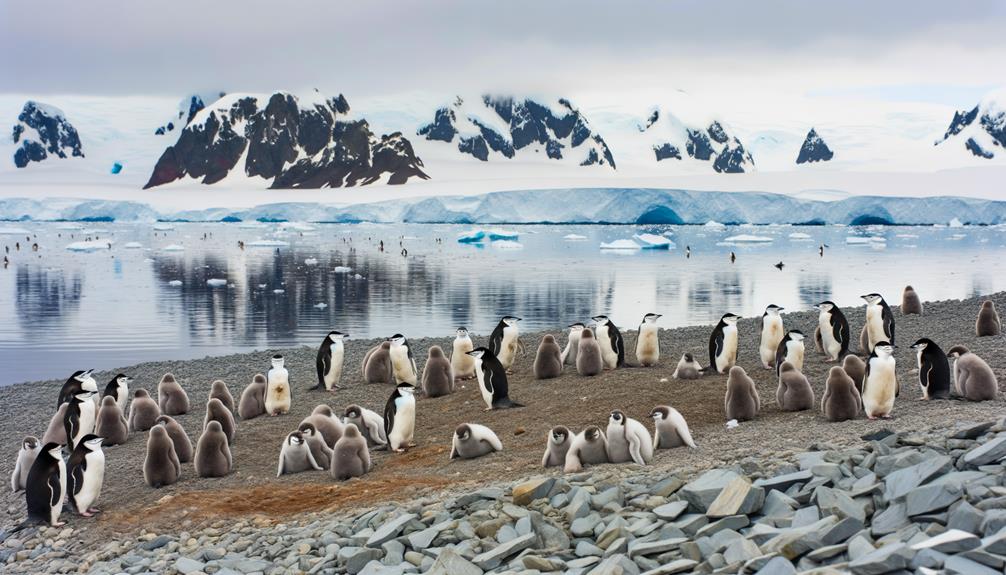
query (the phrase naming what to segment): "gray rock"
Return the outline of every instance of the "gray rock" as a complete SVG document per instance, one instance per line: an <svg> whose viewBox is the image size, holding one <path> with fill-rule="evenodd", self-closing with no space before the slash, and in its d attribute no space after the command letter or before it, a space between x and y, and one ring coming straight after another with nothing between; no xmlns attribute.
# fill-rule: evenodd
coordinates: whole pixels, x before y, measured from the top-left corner
<svg viewBox="0 0 1006 575"><path fill-rule="evenodd" d="M851 561L848 566L851 572L857 575L877 575L907 568L913 556L911 549L904 542L896 542L884 546L870 553Z"/></svg>
<svg viewBox="0 0 1006 575"><path fill-rule="evenodd" d="M147 551L153 551L161 548L167 545L171 540L171 538L165 535L161 535L140 544L140 548Z"/></svg>
<svg viewBox="0 0 1006 575"><path fill-rule="evenodd" d="M520 505L524 506L529 505L532 501L547 497L551 491L555 483L555 479L551 477L530 480L514 487L512 491L512 497L514 505Z"/></svg>
<svg viewBox="0 0 1006 575"><path fill-rule="evenodd" d="M791 562L782 557L774 557L767 562L763 567L756 572L756 575L792 575L798 573Z"/></svg>
<svg viewBox="0 0 1006 575"><path fill-rule="evenodd" d="M426 575L482 575L484 570L470 562L461 556L451 548L445 548L440 553L430 569L426 573Z"/></svg>
<svg viewBox="0 0 1006 575"><path fill-rule="evenodd" d="M509 557L532 546L536 539L536 535L532 533L527 535L516 538L504 544L499 545L492 549L474 557L471 562L483 569L494 569Z"/></svg>
<svg viewBox="0 0 1006 575"><path fill-rule="evenodd" d="M407 540L410 547L420 551L428 548L440 533L455 523L455 520L448 520L433 525L429 528L411 533L407 536Z"/></svg>
<svg viewBox="0 0 1006 575"><path fill-rule="evenodd" d="M847 548L847 554L850 561L868 555L877 549L864 535L858 535L850 539Z"/></svg>
<svg viewBox="0 0 1006 575"><path fill-rule="evenodd" d="M944 568L946 572L964 575L1001 575L1001 571L991 568L961 556L949 556L944 563Z"/></svg>
<svg viewBox="0 0 1006 575"><path fill-rule="evenodd" d="M715 469L706 472L696 479L682 487L678 493L679 496L697 510L704 513L727 484L740 477L737 473L724 469Z"/></svg>
<svg viewBox="0 0 1006 575"><path fill-rule="evenodd" d="M706 514L712 518L726 517L741 514L750 514L760 510L764 502L764 488L753 486L747 478L737 477L727 483L708 507Z"/></svg>
<svg viewBox="0 0 1006 575"><path fill-rule="evenodd" d="M915 516L946 508L961 498L962 491L959 486L952 484L937 484L935 485L925 485L914 489L907 494L905 500L907 516Z"/></svg>
<svg viewBox="0 0 1006 575"><path fill-rule="evenodd" d="M964 455L963 459L965 463L973 467L977 467L996 462L1006 457L1006 434L1000 434L987 442L969 451Z"/></svg>
<svg viewBox="0 0 1006 575"><path fill-rule="evenodd" d="M799 506L799 503L779 490L774 489L770 491L767 491L761 511L761 513L767 517L786 518L792 517Z"/></svg>
<svg viewBox="0 0 1006 575"><path fill-rule="evenodd" d="M571 524L570 529L572 534L577 537L583 537L592 534L595 528L601 521L601 517L597 513L593 513L587 516L575 519Z"/></svg>
<svg viewBox="0 0 1006 575"><path fill-rule="evenodd" d="M862 505L854 500L847 494L840 490L822 486L816 489L814 493L813 498L820 510L826 514L833 514L843 518L853 518L864 522L866 518L865 510Z"/></svg>
<svg viewBox="0 0 1006 575"><path fill-rule="evenodd" d="M379 547L384 543L394 538L399 534L406 524L416 518L415 514L407 513L398 516L390 521L387 521L370 536L365 543L366 547L375 548Z"/></svg>
<svg viewBox="0 0 1006 575"><path fill-rule="evenodd" d="M714 522L707 524L696 532L695 537L711 536L723 530L738 530L748 526L750 522L749 518L745 515L734 515L736 516L725 517Z"/></svg>
<svg viewBox="0 0 1006 575"><path fill-rule="evenodd" d="M982 531L985 536L988 536L999 533L1006 525L1006 510L1000 509L994 509L986 511L986 516L981 527Z"/></svg>
<svg viewBox="0 0 1006 575"><path fill-rule="evenodd" d="M798 509L793 516L791 524L792 527L803 527L814 523L820 519L820 514L817 505Z"/></svg>
<svg viewBox="0 0 1006 575"><path fill-rule="evenodd" d="M671 575L679 573L692 572L698 564L698 562L690 559L677 559L651 570L645 572L641 575Z"/></svg>
<svg viewBox="0 0 1006 575"><path fill-rule="evenodd" d="M537 535L539 547L543 549L559 551L567 549L570 545L570 539L565 530L548 521L544 516L537 512L533 512L530 516L530 520L532 532Z"/></svg>
<svg viewBox="0 0 1006 575"><path fill-rule="evenodd" d="M762 554L760 549L755 543L748 539L744 538L740 538L733 541L727 545L723 552L724 559L730 564L747 561Z"/></svg>
<svg viewBox="0 0 1006 575"><path fill-rule="evenodd" d="M640 571L637 565L627 557L621 554L617 554L607 558L588 572L588 575L639 575Z"/></svg>
<svg viewBox="0 0 1006 575"><path fill-rule="evenodd" d="M652 511L657 517L666 521L673 521L686 510L689 504L687 501L674 501L654 508Z"/></svg>
<svg viewBox="0 0 1006 575"><path fill-rule="evenodd" d="M936 476L945 472L951 468L951 459L946 456L941 455L925 459L919 463L893 472L885 478L885 500L893 501L906 495L908 492Z"/></svg>
<svg viewBox="0 0 1006 575"><path fill-rule="evenodd" d="M511 541L519 536L515 528L508 524L503 524L496 534L497 541L501 544Z"/></svg>
<svg viewBox="0 0 1006 575"><path fill-rule="evenodd" d="M708 519L705 515L695 514L688 514L679 518L674 524L678 528L688 535L694 535L697 531L708 523Z"/></svg>
<svg viewBox="0 0 1006 575"><path fill-rule="evenodd" d="M984 551L998 555L1002 555L1006 556L1006 529L989 536L984 540L981 549Z"/></svg>
<svg viewBox="0 0 1006 575"><path fill-rule="evenodd" d="M808 553L805 557L817 563L820 563L832 558L846 551L848 545L844 544L836 544L822 547Z"/></svg>
<svg viewBox="0 0 1006 575"><path fill-rule="evenodd" d="M525 569L543 572L561 571L564 567L564 563L560 560L541 557L533 555L526 555L520 559Z"/></svg>
<svg viewBox="0 0 1006 575"><path fill-rule="evenodd" d="M649 542L633 541L628 547L628 553L630 557L645 556L661 554L678 548L680 544L689 540L686 538L673 538Z"/></svg>
<svg viewBox="0 0 1006 575"><path fill-rule="evenodd" d="M823 533L821 537L822 543L826 545L832 545L845 542L851 537L862 530L865 526L863 521L848 517L843 519Z"/></svg>
<svg viewBox="0 0 1006 575"><path fill-rule="evenodd" d="M878 514L874 515L872 522L871 529L874 536L880 536L896 532L909 523L906 504L900 502L892 504L887 508Z"/></svg>
<svg viewBox="0 0 1006 575"><path fill-rule="evenodd" d="M977 509L966 501L961 501L960 503L952 507L949 513L948 518L947 527L953 529L959 529L970 533L977 534L981 533L980 528L985 516L984 512Z"/></svg>
<svg viewBox="0 0 1006 575"><path fill-rule="evenodd" d="M911 546L913 550L931 549L942 553L955 554L977 548L981 545L981 540L976 536L972 534L961 530L952 529Z"/></svg>
<svg viewBox="0 0 1006 575"><path fill-rule="evenodd" d="M174 568L183 575L203 571L206 565L202 562L197 560L182 556L175 561Z"/></svg>
<svg viewBox="0 0 1006 575"><path fill-rule="evenodd" d="M766 478L755 480L754 485L762 488L767 492L774 490L785 492L792 486L805 483L811 480L815 475L809 470L805 470L776 476L771 478Z"/></svg>
<svg viewBox="0 0 1006 575"><path fill-rule="evenodd" d="M339 550L338 557L341 563L343 563L348 573L354 574L359 573L371 560L379 560L383 555L383 551L379 549L360 547L344 547Z"/></svg>
<svg viewBox="0 0 1006 575"><path fill-rule="evenodd" d="M996 423L995 422L987 422L972 424L964 424L958 427L950 436L950 438L957 439L976 439L982 435Z"/></svg>

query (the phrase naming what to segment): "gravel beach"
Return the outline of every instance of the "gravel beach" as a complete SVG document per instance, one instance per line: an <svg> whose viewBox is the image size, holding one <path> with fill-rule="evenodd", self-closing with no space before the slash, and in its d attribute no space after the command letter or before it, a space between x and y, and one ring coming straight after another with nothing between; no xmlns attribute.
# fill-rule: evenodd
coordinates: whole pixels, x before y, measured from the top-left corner
<svg viewBox="0 0 1006 575"><path fill-rule="evenodd" d="M71 531L64 545L83 553L113 540L134 541L151 533L177 533L228 522L259 526L343 516L392 502L434 501L447 496L539 476L558 477L561 471L539 469L546 433L554 425L563 424L577 431L592 423L605 428L609 412L616 408L651 427L647 414L654 405L671 404L686 417L699 448L659 451L651 467L603 465L592 468L597 477L671 474L685 479L714 466L752 464L766 470L819 444L838 447L862 443L860 436L883 429L910 432L999 419L1004 413L1004 399L980 403L957 401L920 401L915 354L908 346L919 337L930 337L946 350L961 343L991 364L1001 383L1006 377L1006 341L1001 337L975 338L974 322L982 299L992 299L1001 310L1006 306L1006 293L961 300L926 302L923 316L903 316L896 307L898 374L902 390L890 421L827 422L818 410L783 413L775 403L776 378L758 360L759 318L741 320L739 363L755 381L762 399L762 411L756 419L729 430L724 424L725 376L709 375L695 382L670 379L678 359L687 350L706 363L710 325L660 331L661 361L657 367L618 369L593 378L581 378L569 366L559 379L536 381L530 370L542 332L521 335L528 352L518 361L510 378L510 396L526 408L486 412L474 380L462 383L454 395L418 400L416 446L404 454L374 453L374 470L363 478L338 485L323 471L275 477L277 460L282 439L319 403L331 404L337 413L353 402L381 412L392 386L362 384L359 365L364 354L376 341L348 340L342 389L333 394L306 390L315 383L315 350L306 347L182 361L151 362L95 374L100 389L118 370L133 377L132 390L142 386L156 396L156 384L165 372L173 372L188 393L194 410L177 418L194 441L198 438L211 381L223 378L236 398L256 373L267 371L271 355L282 352L291 375L293 406L289 415L239 421L233 449L235 468L227 478L197 479L191 463L182 465L182 479L174 485L157 490L146 487L141 476L146 434L133 433L126 444L106 449L107 469L99 507L104 512L92 519L63 514ZM22 436L44 434L62 380L19 384L0 388L0 405L6 406L0 424L0 467L9 478ZM454 426L467 421L492 427L504 444L504 452L469 461L448 460ZM829 367L810 343L804 368L819 403ZM24 517L24 496L3 490L4 535ZM817 311L784 314L785 327L812 334L817 323ZM430 345L440 345L450 354L452 337L409 340L421 370ZM635 326L622 326L629 361L634 363ZM863 307L844 310L856 335L863 325ZM8 554L6 567L16 569L16 554ZM566 329L553 331L562 346ZM478 346L486 337L472 336Z"/></svg>

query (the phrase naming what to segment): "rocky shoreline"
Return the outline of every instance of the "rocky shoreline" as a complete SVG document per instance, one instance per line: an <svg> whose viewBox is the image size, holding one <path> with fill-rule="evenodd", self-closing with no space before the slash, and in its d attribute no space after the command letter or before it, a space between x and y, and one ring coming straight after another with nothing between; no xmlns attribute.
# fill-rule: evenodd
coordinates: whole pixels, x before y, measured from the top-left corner
<svg viewBox="0 0 1006 575"><path fill-rule="evenodd" d="M757 319L741 320L741 360L764 399L758 419L727 430L723 413L724 376L686 382L668 379L681 352L704 350L708 325L660 331L662 358L657 368L619 370L584 379L569 370L556 380L536 381L530 373L531 357L522 357L511 379L511 394L527 408L484 413L478 391L470 382L447 397L420 400L417 410L417 447L402 456L375 452L375 470L363 478L338 485L321 472L274 477L281 438L321 401L339 410L352 402L379 409L391 388L358 382L358 363L371 342L350 342L345 388L335 395L304 390L313 383L314 349L282 350L294 377L294 407L290 415L239 422L234 448L236 471L222 479L199 479L187 467L180 483L155 491L142 483L143 436L135 433L126 444L107 449L108 469L97 520L68 516L69 526L8 532L23 516L24 494L3 494L6 517L0 536L0 562L5 572L186 573L411 573L554 572L595 573L752 572L787 573L835 564L840 571L870 573L927 568L982 573L972 562L1002 573L1000 529L1006 522L1006 487L1001 459L1006 453L1002 399L983 403L920 401L911 340L928 335L948 347L960 342L987 359L1002 381L1004 338L974 338L974 319L981 298L928 303L925 316L899 316L898 372L903 386L893 421L826 423L819 411L783 412L774 403L775 375L756 366ZM580 429L589 424L603 425L609 410L617 407L643 422L652 405L674 404L687 418L699 447L660 451L651 466L599 465L572 476L538 468L547 430L556 423ZM124 369L149 391L165 371L173 371L193 400L193 411L178 418L191 436L197 436L210 381L225 378L235 395L275 350L217 358L143 364ZM9 474L22 435L42 432L39 413L48 414L61 380L0 388L0 404L19 407L0 421L1 467ZM500 435L505 451L472 461L450 461L447 456L453 427L463 421L486 423ZM809 349L805 370L819 401L828 365ZM786 327L812 332L816 313L785 314ZM911 547L947 529L965 530L925 552ZM449 337L411 341L421 367L429 345L450 346ZM855 334L862 323L862 308L846 310ZM842 540L824 536L839 525L851 532ZM918 513L920 501L938 501L942 506ZM541 334L525 334L533 351ZM942 567L911 563L921 556ZM626 348L633 349L634 334L626 332ZM990 296L1002 307L1006 293ZM863 559L876 551L884 560Z"/></svg>

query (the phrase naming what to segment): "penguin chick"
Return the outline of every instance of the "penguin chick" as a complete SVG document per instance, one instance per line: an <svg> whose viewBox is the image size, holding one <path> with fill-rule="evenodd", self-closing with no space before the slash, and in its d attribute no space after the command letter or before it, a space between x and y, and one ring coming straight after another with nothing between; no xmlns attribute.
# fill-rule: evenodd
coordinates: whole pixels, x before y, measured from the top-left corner
<svg viewBox="0 0 1006 575"><path fill-rule="evenodd" d="M833 422L838 422L857 418L862 409L862 398L853 380L841 366L833 366L830 370L826 381L824 394L822 398L822 412L827 420Z"/></svg>
<svg viewBox="0 0 1006 575"><path fill-rule="evenodd" d="M606 463L608 462L607 449L607 440L599 427L590 425L574 437L567 452L564 464L564 473L571 473L581 471L584 465Z"/></svg>
<svg viewBox="0 0 1006 575"><path fill-rule="evenodd" d="M685 352L680 359L675 370L672 375L673 379L691 380L700 379L702 376L702 367L690 352Z"/></svg>
<svg viewBox="0 0 1006 575"><path fill-rule="evenodd" d="M229 444L233 443L236 431L236 425L232 414L218 398L210 398L207 402L203 425L204 430L211 421L215 421L219 422Z"/></svg>
<svg viewBox="0 0 1006 575"><path fill-rule="evenodd" d="M153 400L145 389L136 389L130 407L128 422L131 431L146 431L152 428L155 424L157 419L161 414L158 404Z"/></svg>
<svg viewBox="0 0 1006 575"><path fill-rule="evenodd" d="M599 374L603 371L604 365L600 347L591 329L585 328L581 332L576 361L576 366L578 374L582 376L595 376Z"/></svg>
<svg viewBox="0 0 1006 575"><path fill-rule="evenodd" d="M534 375L536 379L549 379L559 377L562 372L562 368L561 351L554 337L550 334L546 334L541 341L537 351L533 366Z"/></svg>
<svg viewBox="0 0 1006 575"><path fill-rule="evenodd" d="M238 411L239 417L244 420L251 419L265 414L265 396L267 381L264 375L260 373L254 376L252 382L243 390L239 400Z"/></svg>
<svg viewBox="0 0 1006 575"><path fill-rule="evenodd" d="M799 411L813 409L815 404L814 393L807 378L790 362L784 361L780 367L780 374L776 397L778 404L783 411Z"/></svg>
<svg viewBox="0 0 1006 575"><path fill-rule="evenodd" d="M994 302L987 300L982 303L976 323L976 333L977 337L997 336L1001 334L1001 323Z"/></svg>
<svg viewBox="0 0 1006 575"><path fill-rule="evenodd" d="M902 297L901 311L903 315L915 314L916 315L922 315L923 311L923 305L918 295L912 286L908 285L904 289Z"/></svg>
<svg viewBox="0 0 1006 575"><path fill-rule="evenodd" d="M842 368L853 381L858 392L862 393L863 382L865 377L866 365L864 361L859 357L854 355L848 355L843 359Z"/></svg>
<svg viewBox="0 0 1006 575"><path fill-rule="evenodd" d="M209 398L215 398L221 401L226 408L233 414L235 411L235 405L233 397L224 381L219 379L212 382Z"/></svg>
<svg viewBox="0 0 1006 575"><path fill-rule="evenodd" d="M998 383L995 373L983 359L963 346L954 346L949 350L948 355L954 362L955 387L958 394L972 401L996 400L998 393Z"/></svg>
<svg viewBox="0 0 1006 575"><path fill-rule="evenodd" d="M336 444L331 462L330 474L333 479L340 481L361 476L369 472L372 464L366 442L355 426L348 426L345 432Z"/></svg>
<svg viewBox="0 0 1006 575"><path fill-rule="evenodd" d="M180 475L181 467L174 446L164 427L156 424L149 432L143 468L144 479L147 485L154 488L158 488L176 483Z"/></svg>
<svg viewBox="0 0 1006 575"><path fill-rule="evenodd" d="M760 398L753 381L746 373L744 369L738 366L734 366L729 369L725 402L726 420L749 421L756 417L760 409Z"/></svg>
<svg viewBox="0 0 1006 575"><path fill-rule="evenodd" d="M424 368L421 381L424 394L432 398L447 395L453 392L454 384L454 376L452 372L451 362L445 356L443 350L439 346L433 345L428 350L428 356Z"/></svg>
<svg viewBox="0 0 1006 575"><path fill-rule="evenodd" d="M186 463L191 462L194 454L194 447L191 440L179 422L170 416L162 415L157 418L157 424L163 426L174 446L175 452L180 463Z"/></svg>
<svg viewBox="0 0 1006 575"><path fill-rule="evenodd" d="M196 474L200 477L222 477L228 475L231 471L233 463L231 451L228 444L227 437L219 421L212 420L207 425L197 443L194 461Z"/></svg>
<svg viewBox="0 0 1006 575"><path fill-rule="evenodd" d="M645 465L652 460L653 452L653 443L644 425L636 420L625 416L623 412L616 410L610 413L606 436L608 459L610 463L633 462L639 465Z"/></svg>
<svg viewBox="0 0 1006 575"><path fill-rule="evenodd" d="M683 446L696 448L687 423L678 410L666 405L654 407L650 414L654 422L653 449L668 449Z"/></svg>
<svg viewBox="0 0 1006 575"><path fill-rule="evenodd" d="M483 425L471 423L465 423L457 426L452 439L452 448L449 458L454 459L458 458L471 459L483 456L496 451L502 451L503 447L497 435L489 428Z"/></svg>
<svg viewBox="0 0 1006 575"><path fill-rule="evenodd" d="M549 432L547 437L546 448L542 460L542 467L546 468L556 466L560 466L564 465L566 456L571 443L571 434L569 429L560 425L552 428Z"/></svg>
<svg viewBox="0 0 1006 575"><path fill-rule="evenodd" d="M120 445L127 441L129 432L128 427L128 423L119 407L115 397L106 394L103 399L97 415L97 419L95 429L95 434L104 439L104 445L109 446Z"/></svg>
<svg viewBox="0 0 1006 575"><path fill-rule="evenodd" d="M159 382L158 387L158 406L161 412L168 416L181 415L187 413L190 407L188 396L184 390L171 373L166 373Z"/></svg>
<svg viewBox="0 0 1006 575"><path fill-rule="evenodd" d="M322 468L314 458L310 449L303 437L301 431L294 431L287 435L285 439L280 453L277 473L277 477L287 474L291 474L311 470L321 470Z"/></svg>

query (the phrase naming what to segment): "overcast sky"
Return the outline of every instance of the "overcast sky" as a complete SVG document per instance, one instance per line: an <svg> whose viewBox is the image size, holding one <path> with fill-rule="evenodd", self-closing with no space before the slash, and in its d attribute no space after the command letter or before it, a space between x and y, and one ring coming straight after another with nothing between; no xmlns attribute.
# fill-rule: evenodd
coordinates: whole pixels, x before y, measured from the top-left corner
<svg viewBox="0 0 1006 575"><path fill-rule="evenodd" d="M1006 1L982 0L959 3L918 1L762 2L659 1L508 1L300 0L143 0L4 0L0 4L0 94L142 94L178 96L198 90L255 91L319 89L353 98L417 91L451 93L479 91L632 95L680 87L695 93L861 95L868 98L931 101L964 106L989 87L1006 84Z"/></svg>

